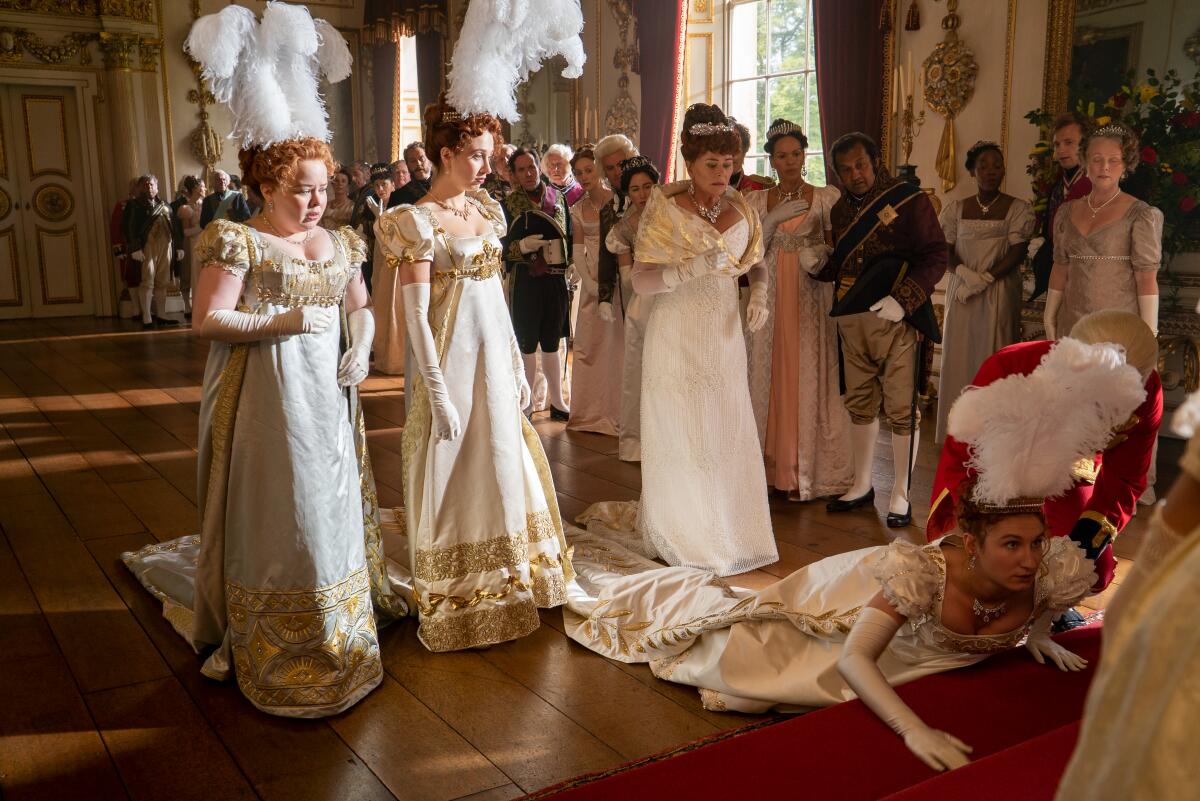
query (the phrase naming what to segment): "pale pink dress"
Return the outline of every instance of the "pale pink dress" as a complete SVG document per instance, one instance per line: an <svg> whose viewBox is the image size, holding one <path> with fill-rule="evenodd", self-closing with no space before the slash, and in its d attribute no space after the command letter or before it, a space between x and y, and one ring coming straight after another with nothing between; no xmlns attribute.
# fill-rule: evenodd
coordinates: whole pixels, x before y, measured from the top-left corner
<svg viewBox="0 0 1200 801"><path fill-rule="evenodd" d="M836 327L830 317L833 285L816 281L801 267L799 251L823 244L830 225L829 212L840 196L836 187L815 187L810 211L781 224L768 244L764 260L768 273L768 303L771 317L760 331L747 335L751 395L764 453L768 484L803 501L842 493L850 487L854 478L849 442L849 421L839 393ZM750 205L763 217L767 212L768 190L759 190L746 195Z"/></svg>
<svg viewBox="0 0 1200 801"><path fill-rule="evenodd" d="M581 276L579 292L578 314L572 348L571 411L567 429L618 436L620 418L624 345L623 322L618 313L610 323L599 317L598 294L599 217L595 210L592 222L584 219L583 209L592 203L586 195L571 208L573 230L579 234L573 249L573 261Z"/></svg>

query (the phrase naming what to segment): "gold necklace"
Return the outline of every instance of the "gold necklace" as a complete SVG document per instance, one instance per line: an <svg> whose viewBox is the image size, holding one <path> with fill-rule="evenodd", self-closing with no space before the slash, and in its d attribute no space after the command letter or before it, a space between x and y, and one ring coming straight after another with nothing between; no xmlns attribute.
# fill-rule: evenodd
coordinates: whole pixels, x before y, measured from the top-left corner
<svg viewBox="0 0 1200 801"><path fill-rule="evenodd" d="M437 198L430 194L430 198L438 206L465 221L469 219L471 211L471 207L470 203L465 203L461 209L456 208L445 201Z"/></svg>
<svg viewBox="0 0 1200 801"><path fill-rule="evenodd" d="M994 206L1001 196L998 192L996 196L989 204L985 205L981 199L981 196L977 193L975 197L977 204L982 215L985 216L990 212L990 208Z"/></svg>
<svg viewBox="0 0 1200 801"><path fill-rule="evenodd" d="M779 202L781 203L799 199L802 195L805 187L805 183L802 179L794 191L785 191L781 183L777 188L780 194Z"/></svg>
<svg viewBox="0 0 1200 801"><path fill-rule="evenodd" d="M286 235L282 234L277 227L273 224L268 216L260 213L260 217L276 236L282 240L291 244L303 245L311 239L316 229L308 229L303 239L299 240L292 240L287 238L287 236L293 236L296 234Z"/></svg>
<svg viewBox="0 0 1200 801"><path fill-rule="evenodd" d="M1102 203L1097 207L1092 204L1092 192L1089 192L1085 199L1088 207L1091 212L1091 219L1095 219L1099 212L1118 197L1121 193L1119 189L1112 197Z"/></svg>

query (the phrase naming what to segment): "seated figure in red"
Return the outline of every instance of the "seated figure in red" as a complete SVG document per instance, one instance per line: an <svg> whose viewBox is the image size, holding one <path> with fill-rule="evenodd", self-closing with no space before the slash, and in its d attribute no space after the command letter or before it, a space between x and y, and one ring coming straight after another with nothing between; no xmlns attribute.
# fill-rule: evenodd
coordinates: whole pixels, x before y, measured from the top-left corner
<svg viewBox="0 0 1200 801"><path fill-rule="evenodd" d="M1124 425L1116 428L1107 446L1092 459L1075 464L1075 485L1067 494L1047 500L1042 509L1050 535L1072 537L1094 561L1098 582L1094 591L1102 591L1114 578L1116 564L1111 543L1135 513L1137 500L1145 489L1163 409L1162 384L1155 369L1158 357L1157 342L1151 330L1135 314L1105 309L1080 318L1068 336L1090 344L1110 341L1125 348L1127 363L1137 368L1145 380L1146 398ZM967 446L952 437L946 437L933 487L931 511L925 535L931 542L955 528L955 510L962 486L974 475ZM1007 376L1031 374L1055 344L1047 340L1018 343L997 351L983 363L971 385L977 387L986 386Z"/></svg>

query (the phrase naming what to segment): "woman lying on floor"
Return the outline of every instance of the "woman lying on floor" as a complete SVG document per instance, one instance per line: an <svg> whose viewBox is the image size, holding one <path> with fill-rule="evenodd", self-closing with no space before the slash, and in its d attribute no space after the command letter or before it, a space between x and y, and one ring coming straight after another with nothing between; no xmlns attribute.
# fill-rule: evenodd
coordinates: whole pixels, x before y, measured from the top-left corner
<svg viewBox="0 0 1200 801"><path fill-rule="evenodd" d="M969 665L1025 642L1035 659L1079 671L1087 662L1050 640L1050 620L1085 597L1095 580L1092 564L1070 538L1048 538L1041 513L1042 501L1071 487L1071 463L1095 452L1145 397L1141 379L1118 347L1062 340L1031 375L1013 377L963 394L950 415L950 433L972 445L971 490L963 493L957 531L923 546L901 541L829 557L800 569L771 587L755 592L734 589L703 569L662 567L617 544L597 525L573 538L579 585L568 602L567 629L571 637L608 657L629 662L648 662L657 677L698 687L706 709L755 713L832 705L857 696L903 738L911 751L935 770L965 765L971 748L950 734L929 728L891 687L927 675Z"/></svg>

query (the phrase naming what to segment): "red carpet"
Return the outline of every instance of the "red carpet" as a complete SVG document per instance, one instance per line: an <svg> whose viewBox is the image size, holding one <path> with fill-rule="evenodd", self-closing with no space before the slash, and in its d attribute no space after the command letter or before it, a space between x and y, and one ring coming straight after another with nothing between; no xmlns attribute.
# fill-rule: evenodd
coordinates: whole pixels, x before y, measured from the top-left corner
<svg viewBox="0 0 1200 801"><path fill-rule="evenodd" d="M898 688L898 693L929 725L952 733L974 747L971 767L940 775L916 759L894 733L857 700L782 721L721 735L598 774L580 777L525 797L529 800L582 801L649 798L668 790L673 798L792 798L873 801L887 797L915 799L1051 798L1073 744L1090 680L1100 653L1100 628L1077 629L1055 638L1090 662L1088 670L1070 674L1036 663L1024 648L992 658L976 666L920 679ZM1007 788L1003 795L985 795L975 782Z"/></svg>

